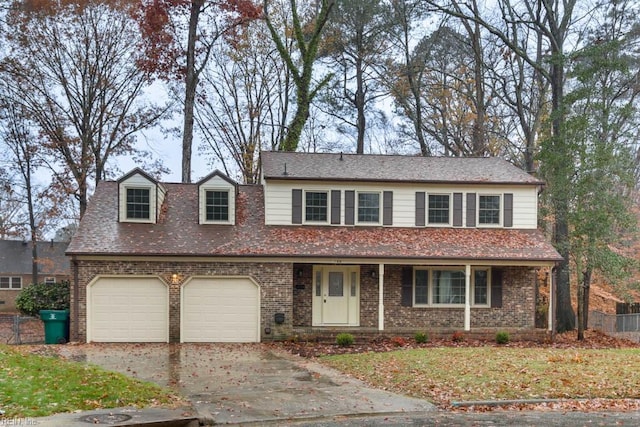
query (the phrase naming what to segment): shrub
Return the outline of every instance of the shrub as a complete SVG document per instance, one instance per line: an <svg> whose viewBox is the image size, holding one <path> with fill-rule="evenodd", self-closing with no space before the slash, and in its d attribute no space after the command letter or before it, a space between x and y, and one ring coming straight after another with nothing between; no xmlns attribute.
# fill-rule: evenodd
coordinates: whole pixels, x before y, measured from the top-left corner
<svg viewBox="0 0 640 427"><path fill-rule="evenodd" d="M353 345L354 343L354 337L352 334L346 333L341 333L336 336L336 343L340 346L344 347Z"/></svg>
<svg viewBox="0 0 640 427"><path fill-rule="evenodd" d="M459 331L455 331L452 335L452 341L455 342L460 342L464 341L464 336L463 332Z"/></svg>
<svg viewBox="0 0 640 427"><path fill-rule="evenodd" d="M406 345L407 344L406 340L402 337L392 337L390 341L393 344L398 347L402 347Z"/></svg>
<svg viewBox="0 0 640 427"><path fill-rule="evenodd" d="M69 309L70 305L70 285L68 281L65 281L53 284L47 284L41 283L29 285L23 289L16 298L16 306L20 312L26 315L37 317L40 310L62 310Z"/></svg>
<svg viewBox="0 0 640 427"><path fill-rule="evenodd" d="M416 332L414 336L414 340L419 344L428 342L428 336L426 333L422 332Z"/></svg>
<svg viewBox="0 0 640 427"><path fill-rule="evenodd" d="M496 333L496 343L499 344L507 344L510 340L510 338L508 332L502 331Z"/></svg>

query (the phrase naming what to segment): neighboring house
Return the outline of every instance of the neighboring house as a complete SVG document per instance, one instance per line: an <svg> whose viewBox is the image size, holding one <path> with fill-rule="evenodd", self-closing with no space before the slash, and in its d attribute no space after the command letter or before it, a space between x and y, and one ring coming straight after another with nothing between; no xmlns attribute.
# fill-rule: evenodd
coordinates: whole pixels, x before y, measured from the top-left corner
<svg viewBox="0 0 640 427"><path fill-rule="evenodd" d="M16 312L15 299L22 289L32 283L32 241L7 240L0 240L0 312ZM70 279L70 269L69 260L65 254L69 242L43 242L37 242L37 248L39 261L38 266L38 281L44 283L54 283Z"/></svg>
<svg viewBox="0 0 640 427"><path fill-rule="evenodd" d="M261 153L261 185L239 185L218 171L193 184L161 183L137 168L115 182L100 182L69 248L73 273L71 314L73 339L91 342L133 341L146 342L250 342L282 338L295 333L336 332L342 330L407 334L416 331L535 331L537 271L551 268L562 258L537 228L538 193L543 183L500 158L453 158L274 152Z"/></svg>

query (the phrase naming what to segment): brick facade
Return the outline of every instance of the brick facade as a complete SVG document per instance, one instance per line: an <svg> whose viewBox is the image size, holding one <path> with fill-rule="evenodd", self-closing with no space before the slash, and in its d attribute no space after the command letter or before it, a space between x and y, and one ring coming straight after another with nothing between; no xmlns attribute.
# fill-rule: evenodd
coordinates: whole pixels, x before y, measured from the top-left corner
<svg viewBox="0 0 640 427"><path fill-rule="evenodd" d="M86 341L87 285L99 276L136 276L151 275L159 277L169 288L169 338L171 342L180 342L180 289L189 277L226 276L251 277L260 287L261 341L284 339L297 327L312 327L313 266L305 264L277 263L258 263L147 261L78 261L77 267L78 288L72 291L71 315L72 323L71 336L73 340ZM471 328L534 328L535 298L535 273L528 268L503 268L503 303L501 308L471 308ZM403 265L386 265L384 275L385 329L411 329L464 328L464 308L405 307L401 305L401 277ZM372 271L378 272L378 265L360 265L360 328L378 328L378 278L371 275ZM274 313L285 313L285 322L281 325L275 324ZM173 273L178 273L178 283L172 283Z"/></svg>
<svg viewBox="0 0 640 427"><path fill-rule="evenodd" d="M293 316L292 283L292 266L288 263L246 263L151 261L78 261L77 268L78 288L71 291L71 339L86 342L87 285L99 276L139 276L148 275L160 277L169 287L169 342L180 342L180 290L189 277L224 276L251 277L260 287L261 340L281 339L290 335ZM285 321L281 326L274 323L274 313L285 313ZM172 276L178 273L178 283L172 283ZM265 328L270 328L270 334L266 333ZM77 292L77 304L75 300Z"/></svg>
<svg viewBox="0 0 640 427"><path fill-rule="evenodd" d="M535 327L535 272L525 267L503 268L502 308L471 308L471 328L520 328L531 329ZM401 277L403 265L386 265L384 277L384 314L385 329L401 329L405 328L418 329L441 328L464 329L464 308L405 307L401 305ZM293 327L310 327L312 323L312 265L295 265L293 270L302 271L302 275L294 280L294 284L298 284L293 293ZM369 273L378 269L377 265L362 265L360 269L360 328L378 328L378 278L373 278Z"/></svg>

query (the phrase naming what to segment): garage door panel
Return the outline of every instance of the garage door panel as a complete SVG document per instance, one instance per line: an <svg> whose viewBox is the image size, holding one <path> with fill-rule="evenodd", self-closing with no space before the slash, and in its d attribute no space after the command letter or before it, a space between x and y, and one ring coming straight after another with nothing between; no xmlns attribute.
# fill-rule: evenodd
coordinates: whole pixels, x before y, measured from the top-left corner
<svg viewBox="0 0 640 427"><path fill-rule="evenodd" d="M181 330L183 342L259 342L259 289L255 283L248 279L236 278L197 278L187 283L183 288L182 303L182 326Z"/></svg>
<svg viewBox="0 0 640 427"><path fill-rule="evenodd" d="M111 277L98 279L90 288L89 315L89 340L96 342L168 342L168 291L166 285L157 278L117 278Z"/></svg>

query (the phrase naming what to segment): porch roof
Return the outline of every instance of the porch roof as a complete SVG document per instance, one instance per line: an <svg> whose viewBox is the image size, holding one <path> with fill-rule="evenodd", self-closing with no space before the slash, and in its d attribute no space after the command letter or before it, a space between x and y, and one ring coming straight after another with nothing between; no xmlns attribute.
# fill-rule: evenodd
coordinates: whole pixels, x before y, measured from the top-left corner
<svg viewBox="0 0 640 427"><path fill-rule="evenodd" d="M198 203L197 184L166 184L167 194L158 224L118 223L117 183L113 182L100 182L78 230L67 251L68 255L155 256L190 257L279 257L288 259L307 258L365 258L378 259L465 260L548 262L560 261L561 257L540 231L519 229L357 227L305 226L268 226L264 224L264 196L261 186L240 186L236 202L236 225L198 224Z"/></svg>

